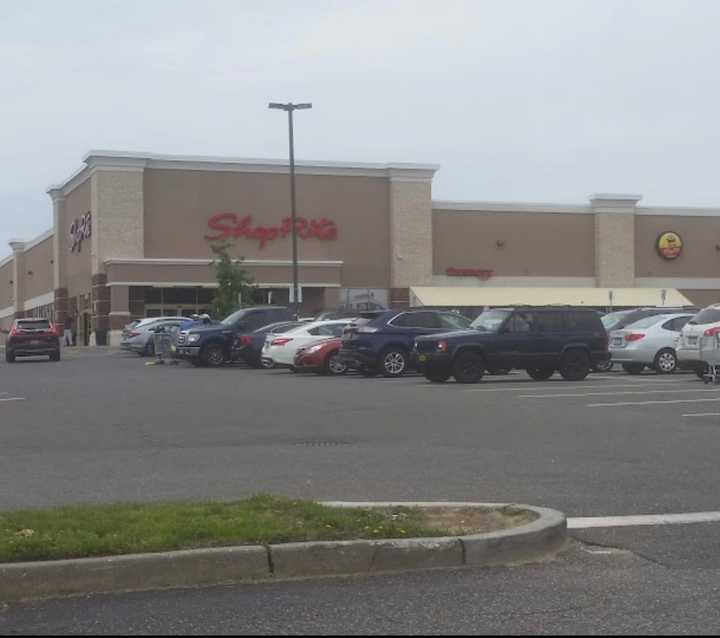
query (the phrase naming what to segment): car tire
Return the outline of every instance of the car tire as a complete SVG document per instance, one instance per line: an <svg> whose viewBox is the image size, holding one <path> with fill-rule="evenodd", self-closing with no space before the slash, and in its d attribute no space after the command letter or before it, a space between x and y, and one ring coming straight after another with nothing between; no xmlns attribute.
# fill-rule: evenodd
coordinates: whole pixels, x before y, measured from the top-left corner
<svg viewBox="0 0 720 638"><path fill-rule="evenodd" d="M674 350L670 348L666 348L657 353L653 365L653 367L658 374L672 374L676 372L678 363L676 354Z"/></svg>
<svg viewBox="0 0 720 638"><path fill-rule="evenodd" d="M451 377L451 373L447 371L442 370L426 369L424 376L429 381L433 383L444 383L448 381Z"/></svg>
<svg viewBox="0 0 720 638"><path fill-rule="evenodd" d="M479 353L473 352L462 352L454 359L452 367L452 373L457 383L466 384L473 384L481 381L486 370L484 358Z"/></svg>
<svg viewBox="0 0 720 638"><path fill-rule="evenodd" d="M5 361L8 363L14 363L16 360L15 355L9 351L6 350L5 357Z"/></svg>
<svg viewBox="0 0 720 638"><path fill-rule="evenodd" d="M634 375L641 375L645 368L644 364L623 364L622 366L625 371L629 374Z"/></svg>
<svg viewBox="0 0 720 638"><path fill-rule="evenodd" d="M586 352L582 350L570 350L564 354L561 360L559 371L562 377L568 381L582 381L589 375L591 368L590 358Z"/></svg>
<svg viewBox="0 0 720 638"><path fill-rule="evenodd" d="M205 366L217 368L223 365L225 361L225 355L223 347L218 344L210 344L202 349L200 356L201 361Z"/></svg>
<svg viewBox="0 0 720 638"><path fill-rule="evenodd" d="M331 353L326 357L323 368L323 373L329 376L341 376L347 373L348 367L340 358L338 351Z"/></svg>
<svg viewBox="0 0 720 638"><path fill-rule="evenodd" d="M53 362L57 362L61 361L61 355L60 351L58 351L50 355L50 361Z"/></svg>
<svg viewBox="0 0 720 638"><path fill-rule="evenodd" d="M387 348L380 354L380 364L381 372L385 377L392 378L400 377L407 371L409 359L407 352L401 348Z"/></svg>
<svg viewBox="0 0 720 638"><path fill-rule="evenodd" d="M527 369L527 373L533 380L538 381L545 381L551 378L555 372L555 368L531 368Z"/></svg>

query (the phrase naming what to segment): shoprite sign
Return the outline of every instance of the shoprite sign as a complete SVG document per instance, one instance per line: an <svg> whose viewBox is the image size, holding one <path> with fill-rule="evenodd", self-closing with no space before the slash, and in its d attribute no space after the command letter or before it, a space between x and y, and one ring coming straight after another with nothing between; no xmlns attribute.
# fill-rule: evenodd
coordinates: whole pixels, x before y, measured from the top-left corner
<svg viewBox="0 0 720 638"><path fill-rule="evenodd" d="M251 215L242 216L234 213L225 212L214 215L208 222L208 226L211 232L205 238L210 241L223 241L242 237L257 240L261 249L265 248L269 242L287 237L292 234L292 221L289 217L282 219L279 226L254 226ZM326 240L337 240L337 228L335 222L325 218L313 219L298 217L296 225L297 236L303 240L315 239Z"/></svg>

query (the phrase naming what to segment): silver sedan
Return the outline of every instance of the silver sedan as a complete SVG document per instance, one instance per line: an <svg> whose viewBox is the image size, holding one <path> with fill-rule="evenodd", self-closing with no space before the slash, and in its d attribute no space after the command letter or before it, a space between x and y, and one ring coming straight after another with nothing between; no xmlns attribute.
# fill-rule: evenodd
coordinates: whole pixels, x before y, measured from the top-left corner
<svg viewBox="0 0 720 638"><path fill-rule="evenodd" d="M647 317L622 329L610 333L610 350L613 362L620 363L629 374L640 374L647 366L661 374L674 374L678 364L676 350L681 330L693 316L692 314L677 313Z"/></svg>

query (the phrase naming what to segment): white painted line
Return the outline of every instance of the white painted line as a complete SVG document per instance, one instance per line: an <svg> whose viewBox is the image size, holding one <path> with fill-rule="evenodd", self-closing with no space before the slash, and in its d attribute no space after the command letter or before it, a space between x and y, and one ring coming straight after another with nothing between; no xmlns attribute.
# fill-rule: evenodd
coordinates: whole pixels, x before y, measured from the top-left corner
<svg viewBox="0 0 720 638"><path fill-rule="evenodd" d="M627 516L609 517L568 518L568 529L572 530L602 528L645 526L676 525L682 525L704 523L720 523L720 512L705 512L701 513Z"/></svg>
<svg viewBox="0 0 720 638"><path fill-rule="evenodd" d="M699 417L703 417L720 416L720 413L699 413L695 414L687 414L681 415L685 418Z"/></svg>
<svg viewBox="0 0 720 638"><path fill-rule="evenodd" d="M564 381L563 385L554 386L546 384L540 385L518 385L508 388L475 388L465 389L466 392L488 392L511 391L519 391L526 390L530 391L541 390L549 390L555 387L559 390L563 387L568 387ZM595 384L578 385L573 383L570 387L581 389L601 387L606 390L609 389L626 389L628 385L606 385L598 386ZM601 392L600 395L614 393ZM659 392L666 392L667 390L656 390ZM555 394L554 396L564 396L561 394ZM666 387L661 384L656 387ZM636 392L639 394L643 394L643 392ZM649 384L647 387L654 387Z"/></svg>
<svg viewBox="0 0 720 638"><path fill-rule="evenodd" d="M589 404L587 407L593 408L606 407L617 407L636 406L655 405L670 404L691 403L714 402L720 401L720 398L709 398L707 399L684 399L661 401L628 402L610 403Z"/></svg>
<svg viewBox="0 0 720 638"><path fill-rule="evenodd" d="M0 398L0 402L6 402L19 401L23 401L27 399L20 397L14 397L12 398Z"/></svg>
<svg viewBox="0 0 720 638"><path fill-rule="evenodd" d="M690 393L696 393L719 392L720 388L714 389L670 390L672 389L655 390L630 391L608 392L599 392L577 393L538 395L520 395L520 398L531 398L535 399L556 398L569 398L595 396L604 396L643 395L656 393L665 394Z"/></svg>

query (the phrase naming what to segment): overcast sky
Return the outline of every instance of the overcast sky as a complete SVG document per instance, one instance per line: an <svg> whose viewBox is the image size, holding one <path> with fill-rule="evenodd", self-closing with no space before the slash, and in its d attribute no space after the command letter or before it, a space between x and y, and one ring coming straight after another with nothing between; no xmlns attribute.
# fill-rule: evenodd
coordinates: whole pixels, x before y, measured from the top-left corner
<svg viewBox="0 0 720 638"><path fill-rule="evenodd" d="M129 0L0 0L0 256L11 237L31 238L51 227L51 204L44 190L81 167L81 156L91 148L170 153L282 158L287 154L286 123L281 113L267 111L267 101L313 101L314 110L297 115L297 157L319 160L431 162L442 165L433 189L435 199L582 202L593 192L643 193L647 204L720 206L719 144L720 140L720 1L716 0L397 0L361 1Z"/></svg>

